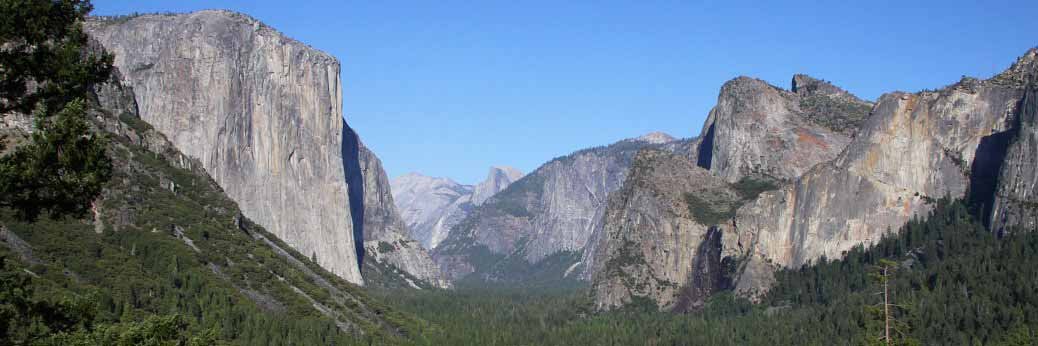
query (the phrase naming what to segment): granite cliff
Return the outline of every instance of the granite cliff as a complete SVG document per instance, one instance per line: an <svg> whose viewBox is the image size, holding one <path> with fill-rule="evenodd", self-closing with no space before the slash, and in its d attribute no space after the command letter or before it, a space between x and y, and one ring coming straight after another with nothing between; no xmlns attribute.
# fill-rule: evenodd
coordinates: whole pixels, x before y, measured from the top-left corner
<svg viewBox="0 0 1038 346"><path fill-rule="evenodd" d="M996 187L991 191L992 195L980 195L979 198L991 198L982 200L992 207L988 221L990 229L1001 234L1015 228L1022 230L1031 230L1038 229L1038 177L1038 65L1038 50L1033 49L1023 57L1008 71L1002 75L1004 82L1028 83L1025 94L1020 104L1013 131L1008 134L1008 149L998 169L999 175Z"/></svg>
<svg viewBox="0 0 1038 346"><path fill-rule="evenodd" d="M95 18L84 25L88 33L115 56L114 64L122 73L121 83L134 89L141 118L167 137L184 154L200 161L203 168L241 208L243 213L300 252L315 259L323 267L353 283L364 284L360 269L363 260L365 231L384 235L394 224L391 200L380 199L389 190L377 176L382 166L362 161L360 146L349 141L350 130L343 118L339 62L333 57L287 37L250 17L234 12L215 10L173 15L147 15L113 18ZM365 229L365 199L377 202L366 210L373 218ZM361 174L362 166L373 168L370 174Z"/></svg>
<svg viewBox="0 0 1038 346"><path fill-rule="evenodd" d="M768 84L761 80L741 76L722 85L716 106L712 109L702 129L694 159L698 165L733 183L747 177L776 180L787 180L798 177L816 164L831 160L847 145L854 128L868 112L871 105L828 83L803 75L795 75L791 92Z"/></svg>

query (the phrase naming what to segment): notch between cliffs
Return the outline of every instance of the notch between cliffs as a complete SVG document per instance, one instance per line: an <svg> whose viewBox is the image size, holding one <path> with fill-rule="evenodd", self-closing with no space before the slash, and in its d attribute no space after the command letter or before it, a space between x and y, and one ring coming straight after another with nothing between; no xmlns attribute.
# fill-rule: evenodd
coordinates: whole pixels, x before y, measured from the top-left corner
<svg viewBox="0 0 1038 346"><path fill-rule="evenodd" d="M712 157L714 136L715 123L711 123L698 148L697 162L697 166L710 171L712 161Z"/></svg>
<svg viewBox="0 0 1038 346"><path fill-rule="evenodd" d="M362 268L365 253L364 242L364 215L365 211L364 200L364 183L363 172L361 171L359 151L360 147L359 137L343 119L343 135L341 152L344 172L347 185L347 192L353 229L353 237L355 248L358 268Z"/></svg>

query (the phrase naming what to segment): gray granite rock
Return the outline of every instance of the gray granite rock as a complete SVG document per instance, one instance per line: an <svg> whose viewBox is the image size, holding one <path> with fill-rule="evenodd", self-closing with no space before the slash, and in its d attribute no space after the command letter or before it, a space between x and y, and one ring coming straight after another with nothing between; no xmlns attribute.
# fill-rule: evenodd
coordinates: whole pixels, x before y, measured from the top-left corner
<svg viewBox="0 0 1038 346"><path fill-rule="evenodd" d="M850 140L850 136L840 129L832 128L831 123L851 122L867 114L870 104L860 100L830 84L798 74L794 79L794 87L800 82L799 92L790 92L768 84L761 80L744 77L733 79L722 86L716 106L712 109L701 131L702 136L693 154L697 164L733 183L747 177L768 178L778 180L788 180L798 177L816 164L834 159ZM845 108L835 107L804 110L810 106L808 100L830 99L835 104L846 104ZM809 89L803 85L809 81L813 87Z"/></svg>
<svg viewBox="0 0 1038 346"><path fill-rule="evenodd" d="M134 89L141 117L169 138L184 154L200 160L206 171L240 206L244 214L304 254L315 254L321 266L354 283L363 283L356 250L361 240L355 237L345 170L348 161L357 159L342 157L344 128L339 63L331 56L300 43L245 15L224 11L202 11L180 15L148 15L112 20L92 20L86 24L87 32L115 56L115 64L122 72L122 83Z"/></svg>
<svg viewBox="0 0 1038 346"><path fill-rule="evenodd" d="M89 34L115 55L115 64L122 72L121 81L136 91L136 104L143 119L165 134L182 152L201 161L207 173L241 206L243 213L304 254L315 257L321 265L352 282L362 283L359 265L367 252L373 260L385 262L435 286L448 287L425 249L412 240L396 208L380 160L364 146L343 119L339 61L332 57L287 37L246 15L225 11L202 11L183 15L147 15L109 20L91 20L86 26ZM103 97L112 109L128 108L128 101ZM391 252L378 243L394 244Z"/></svg>

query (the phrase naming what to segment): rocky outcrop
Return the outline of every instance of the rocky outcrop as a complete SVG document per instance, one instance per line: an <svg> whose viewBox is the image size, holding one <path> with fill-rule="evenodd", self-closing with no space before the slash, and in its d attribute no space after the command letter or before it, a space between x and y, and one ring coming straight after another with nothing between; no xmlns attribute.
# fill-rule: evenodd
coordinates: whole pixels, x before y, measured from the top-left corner
<svg viewBox="0 0 1038 346"><path fill-rule="evenodd" d="M601 223L609 193L619 189L627 173L632 157L641 148L660 145L636 139L619 141L609 146L586 149L552 160L520 179L489 199L453 228L449 236L434 252L434 257L447 274L456 279L476 272L479 279L491 281L521 281L526 274L541 276L536 266L548 257L556 260L549 267L561 272L551 274L559 279L575 265L594 231Z"/></svg>
<svg viewBox="0 0 1038 346"><path fill-rule="evenodd" d="M771 276L774 266L796 267L823 256L836 258L855 245L875 242L887 231L898 228L914 216L923 215L932 208L931 201L942 196L962 198L970 191L978 195L996 181L990 167L990 155L1002 155L999 150L985 147L1010 130L1024 93L1024 86L1013 71L1025 70L1019 61L1008 72L985 81L968 78L938 91L926 91L913 94L897 92L882 96L854 139L835 160L816 166L792 183L777 191L763 193L756 201L738 209L735 226L724 233L725 255L740 258L744 269L737 283L737 291L751 297L764 291L773 280ZM1033 164L1033 160L1021 156L1019 160Z"/></svg>
<svg viewBox="0 0 1038 346"><path fill-rule="evenodd" d="M392 180L393 194L397 205L414 238L420 241L425 248L434 249L446 238L452 228L465 218L472 209L480 205L491 196L504 189L523 175L519 170L509 167L491 167L485 180L475 186L459 184L447 178L434 178L415 173L411 173Z"/></svg>
<svg viewBox="0 0 1038 346"><path fill-rule="evenodd" d="M816 164L832 160L849 143L851 130L847 129L866 116L871 105L830 84L802 75L796 75L793 82L793 92L774 87L761 80L744 77L735 78L722 86L716 106L712 109L701 131L702 136L691 158L700 166L733 183L747 177L787 180L798 177Z"/></svg>
<svg viewBox="0 0 1038 346"><path fill-rule="evenodd" d="M391 191L391 185L379 159L367 148L352 129L347 128L346 135L349 141L357 143L358 148L359 166L363 181L359 185L363 187L363 209L360 213L363 217L364 261L378 261L395 267L418 279L436 287L446 288L452 285L445 279L425 248L409 236L407 227L398 212ZM415 283L410 283L414 287L420 287Z"/></svg>
<svg viewBox="0 0 1038 346"><path fill-rule="evenodd" d="M592 275L592 290L597 309L610 309L624 305L636 298L648 298L664 309L690 310L701 306L710 293L727 287L724 270L721 265L721 231L712 225L725 219L742 198L738 192L722 179L695 165L685 157L659 150L643 150L634 158L631 170L621 189L611 194L604 218L603 236L598 237L589 271Z"/></svg>

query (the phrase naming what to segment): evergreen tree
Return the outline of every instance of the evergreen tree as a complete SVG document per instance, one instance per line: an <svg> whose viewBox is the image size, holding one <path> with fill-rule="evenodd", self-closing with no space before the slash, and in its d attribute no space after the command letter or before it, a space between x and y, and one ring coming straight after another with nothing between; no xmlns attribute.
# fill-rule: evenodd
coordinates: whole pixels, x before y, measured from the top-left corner
<svg viewBox="0 0 1038 346"><path fill-rule="evenodd" d="M111 175L111 162L103 150L106 146L104 137L91 132L86 121L86 102L91 85L108 80L112 67L111 55L90 53L87 46L88 38L82 28L83 17L93 8L89 1L69 0L0 0L0 113L17 112L35 117L35 126L30 142L16 146L13 152L0 159L0 206L15 208L23 219L33 220L46 210L53 218L65 215L84 215Z"/></svg>

